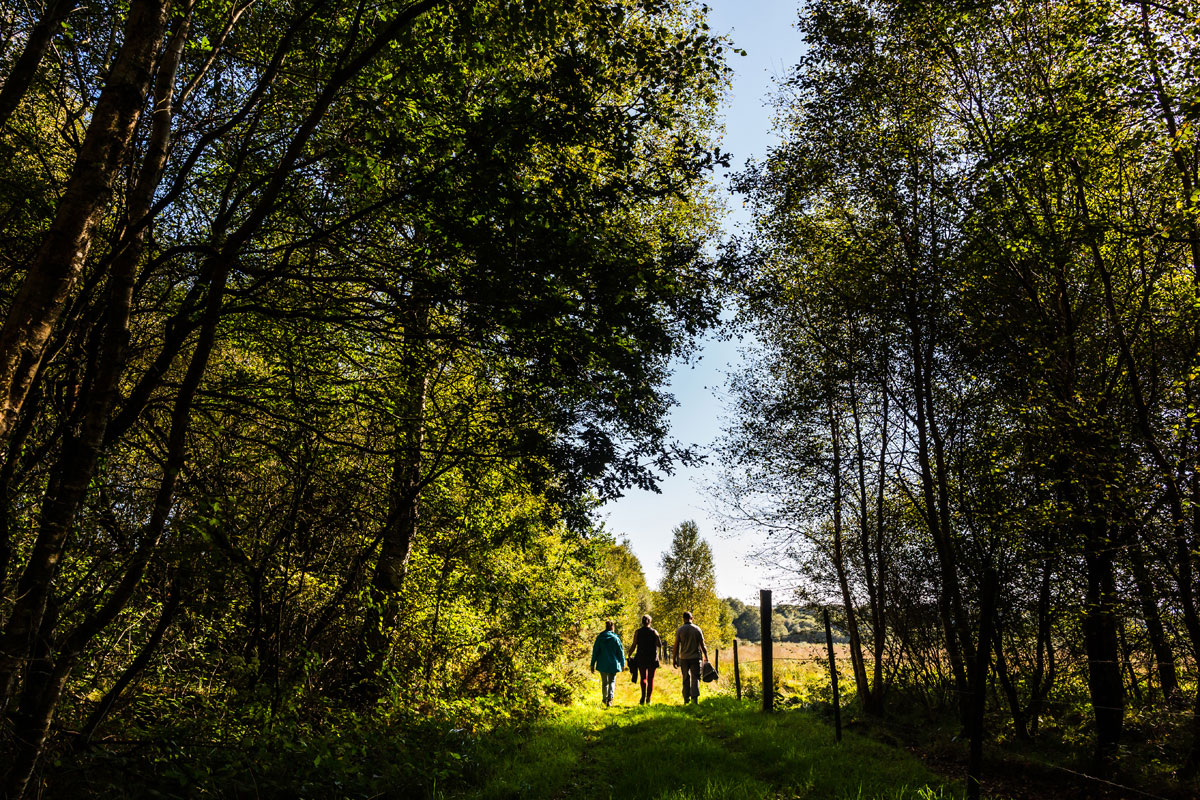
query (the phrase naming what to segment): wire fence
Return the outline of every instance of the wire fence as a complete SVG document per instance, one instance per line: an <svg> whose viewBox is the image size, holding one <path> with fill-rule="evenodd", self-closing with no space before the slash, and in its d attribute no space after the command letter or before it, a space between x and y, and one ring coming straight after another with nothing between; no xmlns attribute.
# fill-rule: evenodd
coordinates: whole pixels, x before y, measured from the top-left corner
<svg viewBox="0 0 1200 800"><path fill-rule="evenodd" d="M764 711L773 710L777 691L800 689L802 695L830 703L833 712L836 738L840 742L842 703L838 687L839 679L853 678L852 670L842 674L847 655L843 651L840 661L833 642L826 610L826 640L823 653L813 652L800 655L773 654L773 643L768 640L750 657L739 656L736 639L732 648L732 660L726 654L724 680L732 677L738 701L749 698L762 701ZM1133 797L1169 800L1156 793L1009 750L1000 750L999 755L1001 762L1035 768L1068 777L1078 784L1091 784L1118 793L1120 797ZM971 755L967 772L967 798L980 797L982 763L978 756L983 740L983 707L981 704L971 737ZM905 740L917 734L916 729L872 716L868 724L873 727L880 727ZM1195 719L1193 712L1156 708L1151 715L1164 718ZM770 592L763 590L761 630L770 630ZM1092 706L1093 710L1131 713L1130 707ZM975 692L946 686L942 688L960 696L978 697ZM722 651L713 649L713 661L719 672ZM989 686L992 692L996 691L994 682Z"/></svg>
<svg viewBox="0 0 1200 800"><path fill-rule="evenodd" d="M1146 798L1153 800L1170 800L1158 794L1026 755L1004 750L1000 758L1007 763L1015 762L1026 768L1037 768L1069 777L1074 781L1091 783L1124 793L1122 796ZM732 677L737 684L753 683L760 678L759 668L763 662L762 658L738 659L737 676L721 676L726 679ZM773 656L772 661L817 668L828 674L828 659L816 656ZM869 726L883 729L903 740L912 738L916 733L913 727L878 718L871 718ZM754 686L754 691L745 696L738 696L739 700L759 700L760 686ZM1172 712L1164 711L1159 715L1192 718L1191 712ZM821 689L826 690L830 689L830 682L827 678L819 683ZM1104 706L1105 710L1126 711L1130 710ZM835 663L838 673L842 672L841 666ZM959 690L949 690L961 694L970 694Z"/></svg>

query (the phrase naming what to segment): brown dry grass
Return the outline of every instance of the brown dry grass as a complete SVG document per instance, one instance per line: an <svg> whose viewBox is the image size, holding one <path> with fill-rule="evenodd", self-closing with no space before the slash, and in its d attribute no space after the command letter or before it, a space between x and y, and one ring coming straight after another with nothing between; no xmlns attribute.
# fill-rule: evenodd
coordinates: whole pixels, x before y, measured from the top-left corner
<svg viewBox="0 0 1200 800"><path fill-rule="evenodd" d="M809 643L774 642L772 648L774 661L797 659L807 662L816 659L827 661L827 650L825 644ZM749 663L761 660L761 644L738 640L738 657L740 662ZM835 660L849 659L848 644L834 644ZM722 648L721 661L732 667L732 648Z"/></svg>
<svg viewBox="0 0 1200 800"><path fill-rule="evenodd" d="M773 655L773 670L777 689L784 696L806 702L826 697L829 693L829 667L827 645L816 643L775 642L772 647ZM753 692L756 685L761 685L761 644L738 641L738 656L740 677L744 689ZM848 644L834 644L834 654L840 681L844 687L851 678L851 670ZM734 676L732 647L721 649L719 665L724 689L728 691L734 688Z"/></svg>

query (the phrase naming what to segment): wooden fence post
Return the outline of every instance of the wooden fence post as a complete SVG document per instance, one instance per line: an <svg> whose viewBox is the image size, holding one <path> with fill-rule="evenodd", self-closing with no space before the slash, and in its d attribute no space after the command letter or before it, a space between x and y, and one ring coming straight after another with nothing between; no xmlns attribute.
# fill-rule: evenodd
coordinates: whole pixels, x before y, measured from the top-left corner
<svg viewBox="0 0 1200 800"><path fill-rule="evenodd" d="M764 713L773 711L774 692L773 677L773 656L771 632L772 611L771 590L763 588L760 592L760 614L761 626L760 630L762 666L762 702Z"/></svg>
<svg viewBox="0 0 1200 800"><path fill-rule="evenodd" d="M736 695L739 702L742 698L742 694L740 678L738 655L738 647L737 640L735 637L733 644L734 677L735 681Z"/></svg>
<svg viewBox="0 0 1200 800"><path fill-rule="evenodd" d="M824 608L823 612L827 643L828 656L830 673L835 724L835 737L837 742L841 741L842 736L840 714L840 698L838 686L838 678L835 661L831 630L830 618L828 610Z"/></svg>

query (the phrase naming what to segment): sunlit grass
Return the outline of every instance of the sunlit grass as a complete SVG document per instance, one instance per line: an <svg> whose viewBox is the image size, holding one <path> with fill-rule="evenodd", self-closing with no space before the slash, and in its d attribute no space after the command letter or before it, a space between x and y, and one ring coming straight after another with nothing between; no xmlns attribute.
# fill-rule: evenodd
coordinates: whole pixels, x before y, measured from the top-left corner
<svg viewBox="0 0 1200 800"><path fill-rule="evenodd" d="M563 713L539 723L493 755L484 784L464 796L484 800L520 798L691 800L756 800L768 798L871 800L936 800L957 796L946 783L907 753L848 733L840 744L835 743L831 727L816 715L791 710L764 717L753 702L741 702L705 684L700 705L681 707L679 674L668 669L659 672L653 706L638 706L638 687L626 675L618 677L616 704L609 710L600 704L599 681Z"/></svg>

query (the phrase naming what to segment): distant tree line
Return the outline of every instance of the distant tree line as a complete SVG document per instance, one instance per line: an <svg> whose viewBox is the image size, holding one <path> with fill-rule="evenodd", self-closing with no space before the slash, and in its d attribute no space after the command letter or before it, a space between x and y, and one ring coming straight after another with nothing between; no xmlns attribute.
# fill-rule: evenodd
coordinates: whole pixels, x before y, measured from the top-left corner
<svg viewBox="0 0 1200 800"><path fill-rule="evenodd" d="M772 611L771 639L776 642L823 643L827 640L821 609L814 606L803 606L791 604L776 604ZM729 607L733 626L738 639L754 642L762 642L761 611L760 606L748 606L736 598L725 598L723 602ZM835 628L832 632L834 643L843 643L848 640L842 630Z"/></svg>

